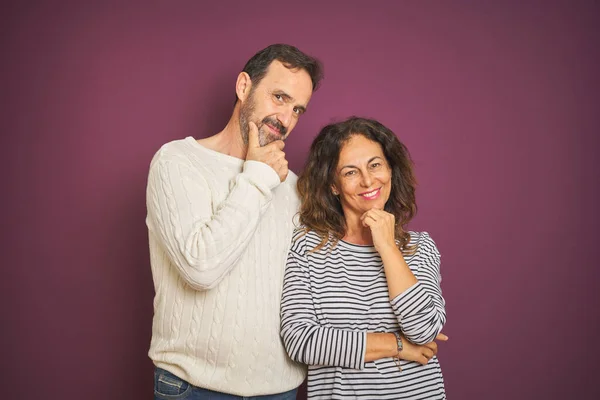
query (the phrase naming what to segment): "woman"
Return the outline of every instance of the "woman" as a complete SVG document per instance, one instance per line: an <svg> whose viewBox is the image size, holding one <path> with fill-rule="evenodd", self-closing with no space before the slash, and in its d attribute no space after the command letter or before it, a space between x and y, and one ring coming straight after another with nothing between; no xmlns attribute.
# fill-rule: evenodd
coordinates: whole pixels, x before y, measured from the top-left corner
<svg viewBox="0 0 600 400"><path fill-rule="evenodd" d="M293 360L309 365L308 382L308 398L313 399L445 399L444 385L435 340L447 340L440 332L446 320L443 297L440 290L439 255L434 242L427 233L408 232L403 229L416 212L415 183L410 156L406 148L391 131L377 121L353 117L345 121L324 127L313 143L306 166L298 181L298 187L302 202L300 213L301 227L296 230L287 263L282 298L282 335L287 352Z"/></svg>

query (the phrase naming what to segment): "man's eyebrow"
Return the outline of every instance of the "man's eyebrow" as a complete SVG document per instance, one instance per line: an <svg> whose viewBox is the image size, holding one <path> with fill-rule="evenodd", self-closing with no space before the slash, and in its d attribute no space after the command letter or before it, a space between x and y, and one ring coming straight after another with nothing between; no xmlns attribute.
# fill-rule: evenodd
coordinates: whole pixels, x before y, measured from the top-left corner
<svg viewBox="0 0 600 400"><path fill-rule="evenodd" d="M292 97L287 93L281 90L277 90L273 92L275 93L274 94L280 95L282 97L287 101L294 101L294 98Z"/></svg>
<svg viewBox="0 0 600 400"><path fill-rule="evenodd" d="M298 105L300 106L296 106L296 108L300 109L301 113L305 113L306 111L306 107L304 106Z"/></svg>

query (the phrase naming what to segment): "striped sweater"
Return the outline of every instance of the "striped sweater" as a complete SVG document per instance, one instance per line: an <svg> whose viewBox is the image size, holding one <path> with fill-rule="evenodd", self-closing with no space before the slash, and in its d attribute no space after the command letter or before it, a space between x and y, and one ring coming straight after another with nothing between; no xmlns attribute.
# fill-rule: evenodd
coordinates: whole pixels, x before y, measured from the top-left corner
<svg viewBox="0 0 600 400"><path fill-rule="evenodd" d="M321 241L313 231L303 236L303 231L296 230L287 262L282 297L281 321L284 344L292 359L309 365L308 380L308 398L313 399L445 399L444 383L438 359L434 356L427 365L401 360L402 372L398 369L393 358L384 358L371 362L364 362L367 332L391 332L400 330L412 342L422 344L432 341L441 330L446 320L445 304L440 287L440 256L435 244L427 233L410 232L412 245L418 245L415 254L404 257L418 282L390 301L382 261L374 247L357 245L341 241L332 249L329 243L317 252L310 252Z"/></svg>

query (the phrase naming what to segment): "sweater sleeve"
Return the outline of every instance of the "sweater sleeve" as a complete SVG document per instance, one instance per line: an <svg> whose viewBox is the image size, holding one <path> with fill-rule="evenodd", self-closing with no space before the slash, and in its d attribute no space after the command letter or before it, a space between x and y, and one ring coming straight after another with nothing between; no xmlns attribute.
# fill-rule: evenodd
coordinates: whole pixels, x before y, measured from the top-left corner
<svg viewBox="0 0 600 400"><path fill-rule="evenodd" d="M402 330L407 339L416 344L424 344L432 341L442 329L446 321L445 302L441 292L440 255L434 242L427 233L423 232L420 237L416 256L418 257L418 268L415 274L418 282L396 297L391 301L392 307Z"/></svg>
<svg viewBox="0 0 600 400"><path fill-rule="evenodd" d="M291 358L295 361L310 365L316 365L339 366L358 370L364 368L364 360L366 349L366 331L357 331L337 329L320 325L314 308L308 272L308 266L306 258L291 250L288 256L284 278L281 309L281 334L286 350Z"/></svg>
<svg viewBox="0 0 600 400"><path fill-rule="evenodd" d="M189 285L197 290L205 290L213 288L232 269L245 249L258 225L261 216L272 199L272 190L280 183L276 172L266 164L254 161L245 161L242 171L235 179L228 196L213 213L213 197L206 181L198 170L192 168L183 161L158 159L153 162L150 168L147 189L147 226L156 236L182 277Z"/></svg>

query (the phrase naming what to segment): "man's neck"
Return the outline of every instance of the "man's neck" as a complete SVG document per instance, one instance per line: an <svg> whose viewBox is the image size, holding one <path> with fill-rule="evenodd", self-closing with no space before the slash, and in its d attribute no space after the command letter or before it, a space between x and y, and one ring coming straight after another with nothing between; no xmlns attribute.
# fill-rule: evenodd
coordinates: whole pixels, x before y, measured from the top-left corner
<svg viewBox="0 0 600 400"><path fill-rule="evenodd" d="M207 148L242 160L246 158L247 146L243 141L240 131L239 119L235 113L234 113L228 123L222 131L210 137L198 140L198 143Z"/></svg>

